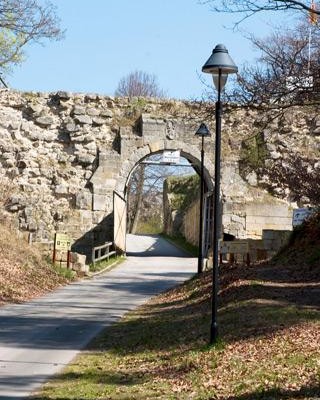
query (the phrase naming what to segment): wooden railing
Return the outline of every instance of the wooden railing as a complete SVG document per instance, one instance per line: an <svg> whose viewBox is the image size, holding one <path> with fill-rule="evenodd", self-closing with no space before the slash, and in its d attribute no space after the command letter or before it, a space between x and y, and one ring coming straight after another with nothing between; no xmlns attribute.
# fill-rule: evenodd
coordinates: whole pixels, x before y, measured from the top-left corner
<svg viewBox="0 0 320 400"><path fill-rule="evenodd" d="M111 250L110 252L110 247L114 246L113 245L113 242L107 242L104 244L99 246L93 247L92 252L92 263L94 264L99 261L101 261L105 259L109 260L109 257L112 255L116 254L116 252L115 250Z"/></svg>

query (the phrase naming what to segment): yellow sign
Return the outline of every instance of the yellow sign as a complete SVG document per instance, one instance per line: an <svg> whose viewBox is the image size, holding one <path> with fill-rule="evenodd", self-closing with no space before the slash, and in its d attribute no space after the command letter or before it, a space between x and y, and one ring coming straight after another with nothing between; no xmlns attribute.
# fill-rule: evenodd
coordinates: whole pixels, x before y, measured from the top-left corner
<svg viewBox="0 0 320 400"><path fill-rule="evenodd" d="M56 233L55 236L55 249L58 250L63 251L67 251L71 249L71 241L70 237L66 234L60 233Z"/></svg>

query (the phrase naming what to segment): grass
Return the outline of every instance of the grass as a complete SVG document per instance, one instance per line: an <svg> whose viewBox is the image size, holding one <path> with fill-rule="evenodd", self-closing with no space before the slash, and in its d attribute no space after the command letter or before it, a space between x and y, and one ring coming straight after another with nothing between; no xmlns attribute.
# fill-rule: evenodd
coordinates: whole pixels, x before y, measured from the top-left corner
<svg viewBox="0 0 320 400"><path fill-rule="evenodd" d="M302 280L297 281L297 274L291 269L283 275L277 275L280 266L261 265L257 267L222 267L219 312L220 342L214 346L208 345L211 316L211 273L206 273L153 299L147 304L128 314L119 322L110 327L93 342L85 352L81 355L55 379L46 385L36 399L156 399L279 400L316 399L320 397L320 331L319 280L306 283Z"/></svg>
<svg viewBox="0 0 320 400"><path fill-rule="evenodd" d="M98 272L107 269L108 267L115 266L124 261L126 259L123 257L121 257L117 255L112 255L107 259L100 261L97 262L93 264L92 262L89 267L90 272Z"/></svg>
<svg viewBox="0 0 320 400"><path fill-rule="evenodd" d="M67 279L67 280L71 280L75 279L76 275L76 272L72 270L65 267L61 267L56 265L54 266L53 267L54 271L60 276Z"/></svg>
<svg viewBox="0 0 320 400"><path fill-rule="evenodd" d="M167 240L175 244L176 246L181 248L191 255L195 257L199 256L198 255L198 247L186 241L186 239L181 235L173 235L175 236L168 235L164 233L161 233L161 236Z"/></svg>

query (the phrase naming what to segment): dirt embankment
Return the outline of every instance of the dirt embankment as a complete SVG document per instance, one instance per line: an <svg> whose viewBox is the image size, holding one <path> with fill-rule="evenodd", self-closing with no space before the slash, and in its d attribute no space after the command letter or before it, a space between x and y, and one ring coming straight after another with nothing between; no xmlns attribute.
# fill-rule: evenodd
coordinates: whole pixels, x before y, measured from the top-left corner
<svg viewBox="0 0 320 400"><path fill-rule="evenodd" d="M68 282L68 280L57 272L43 256L36 247L28 245L15 231L5 224L1 224L0 231L0 305L5 303L22 302L40 295L52 290L57 287Z"/></svg>

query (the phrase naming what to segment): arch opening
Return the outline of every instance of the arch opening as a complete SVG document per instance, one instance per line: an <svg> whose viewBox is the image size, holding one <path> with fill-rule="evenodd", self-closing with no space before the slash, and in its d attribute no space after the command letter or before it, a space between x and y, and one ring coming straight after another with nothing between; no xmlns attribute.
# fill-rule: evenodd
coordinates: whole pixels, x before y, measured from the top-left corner
<svg viewBox="0 0 320 400"><path fill-rule="evenodd" d="M153 236L163 234L174 236L181 236L193 245L195 252L198 245L199 231L199 225L200 175L201 163L199 159L189 153L175 149L169 150L165 149L156 151L145 155L135 162L128 174L124 189L124 196L127 202L126 233L127 237L126 245L128 254L133 253L130 243L131 235ZM204 211L203 254L206 254L210 245L212 216L212 190L213 186L208 169L204 167ZM149 252L144 250L140 251L134 251L135 254L154 255L156 249L150 245ZM179 156L172 162L168 161L168 152L170 157L174 152ZM192 222L186 220L193 218ZM173 189L173 193L168 192Z"/></svg>

